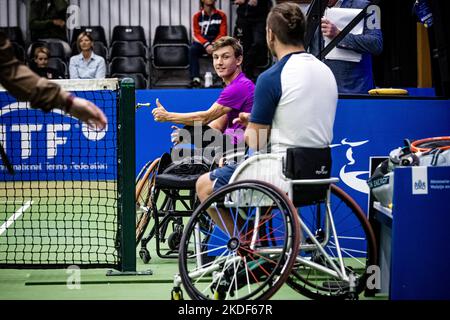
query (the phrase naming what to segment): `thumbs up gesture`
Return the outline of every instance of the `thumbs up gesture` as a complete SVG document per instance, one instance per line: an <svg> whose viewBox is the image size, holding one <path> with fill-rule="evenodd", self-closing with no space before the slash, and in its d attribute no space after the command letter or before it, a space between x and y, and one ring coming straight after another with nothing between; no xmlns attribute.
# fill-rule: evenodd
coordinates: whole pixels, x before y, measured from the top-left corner
<svg viewBox="0 0 450 320"><path fill-rule="evenodd" d="M152 110L152 113L155 121L160 122L166 122L168 117L169 112L165 109L159 101L159 99L156 99L156 103L157 107Z"/></svg>

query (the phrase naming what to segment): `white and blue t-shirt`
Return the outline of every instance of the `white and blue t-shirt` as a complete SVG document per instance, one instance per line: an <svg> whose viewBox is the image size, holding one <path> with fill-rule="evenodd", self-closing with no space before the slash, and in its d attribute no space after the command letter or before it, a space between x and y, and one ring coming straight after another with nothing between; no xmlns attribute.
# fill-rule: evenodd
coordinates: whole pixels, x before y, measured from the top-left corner
<svg viewBox="0 0 450 320"><path fill-rule="evenodd" d="M272 153L285 152L287 148L298 147L323 148L329 146L333 138L333 127L336 110L338 94L336 80L331 70L323 63L310 54L303 52L298 52L287 55L258 77L255 89L254 105L251 114L250 121L257 124L271 125L270 144Z"/></svg>

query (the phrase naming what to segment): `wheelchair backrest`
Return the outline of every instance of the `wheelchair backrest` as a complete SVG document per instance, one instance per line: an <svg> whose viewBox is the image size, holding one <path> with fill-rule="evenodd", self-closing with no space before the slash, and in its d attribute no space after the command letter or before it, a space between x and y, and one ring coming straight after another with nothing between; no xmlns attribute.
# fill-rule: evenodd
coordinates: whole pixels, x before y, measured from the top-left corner
<svg viewBox="0 0 450 320"><path fill-rule="evenodd" d="M291 180L312 179L325 179L330 177L331 167L331 155L330 148L319 149L303 148L293 148L285 154L261 154L252 156L239 165L230 180L230 183L245 180L258 180L267 182L276 186L287 194L289 193L290 185L288 181L283 176ZM329 186L327 183L322 185L294 185L293 200L294 205L298 207L308 205L325 200L326 196L326 192Z"/></svg>
<svg viewBox="0 0 450 320"><path fill-rule="evenodd" d="M310 179L325 179L330 178L332 161L331 156L331 150L329 147L323 148L315 148L298 147L294 148L288 148L286 152L285 166L283 172L286 177L293 180ZM295 206L299 206L308 205L325 199L327 190L330 185L294 185L293 192L293 202Z"/></svg>

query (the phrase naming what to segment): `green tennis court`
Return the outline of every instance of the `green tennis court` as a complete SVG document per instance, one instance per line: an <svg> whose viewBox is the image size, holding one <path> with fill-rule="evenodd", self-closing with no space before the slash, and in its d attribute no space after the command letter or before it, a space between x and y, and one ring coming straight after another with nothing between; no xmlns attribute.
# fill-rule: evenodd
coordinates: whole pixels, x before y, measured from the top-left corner
<svg viewBox="0 0 450 320"><path fill-rule="evenodd" d="M29 181L17 182L0 183L0 189L7 192L0 197L0 262L19 264L79 264L88 262L99 263L113 263L118 258L114 245L117 227L116 182L87 181L83 182L71 181Z"/></svg>

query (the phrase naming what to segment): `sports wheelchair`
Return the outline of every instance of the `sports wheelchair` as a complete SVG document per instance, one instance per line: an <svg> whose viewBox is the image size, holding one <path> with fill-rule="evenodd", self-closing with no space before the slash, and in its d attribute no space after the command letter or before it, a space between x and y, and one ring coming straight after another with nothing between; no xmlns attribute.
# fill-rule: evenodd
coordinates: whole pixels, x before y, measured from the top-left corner
<svg viewBox="0 0 450 320"><path fill-rule="evenodd" d="M157 255L161 258L177 258L179 246L184 226L183 218L190 217L199 203L195 191L196 182L200 175L213 170L217 165L220 159L229 154L229 159L243 156L245 151L236 148L223 152L222 144L217 145L196 147L192 145L188 148L178 147L171 149L170 153L164 153L161 157L146 163L140 171L136 179L136 245L140 245L139 255L145 264L150 262L151 256L147 246L151 239L155 238L155 247ZM153 226L145 238L144 234L153 217ZM167 243L168 248L163 249L160 243ZM172 223L172 230L168 236L168 229ZM172 159L172 155L176 155L176 160Z"/></svg>
<svg viewBox="0 0 450 320"><path fill-rule="evenodd" d="M225 299L229 300L268 299L285 283L302 295L314 299L357 299L360 293L366 288L367 268L376 264L376 246L374 234L363 212L353 199L335 185L337 178L312 178L322 171L329 171L331 164L331 155L328 168L309 160L310 171L317 174L309 175L297 170L306 164L291 166L300 157L272 154L262 154L250 157L238 166L228 185L218 190L196 208L185 228L180 244L179 263L179 273L174 276L174 287L171 294L173 300L183 299L182 285L191 299ZM221 226L226 225L224 215L231 217L234 227L222 228L211 220L211 211L221 220Z"/></svg>
<svg viewBox="0 0 450 320"><path fill-rule="evenodd" d="M161 258L177 258L179 245L184 227L183 222L183 217L190 217L198 203L195 193L195 185L199 176L211 170L214 166L214 158L205 157L194 149L177 149L178 156L176 162L172 158L172 153L164 153L161 157L146 163L139 173L136 179L136 245L140 245L139 255L145 264L152 260L147 246L151 239L155 238L156 253ZM153 225L148 234L144 237L145 231L153 217ZM168 247L164 250L160 244L166 242ZM167 236L168 229L172 223L172 232Z"/></svg>

